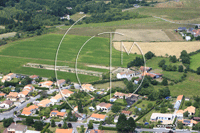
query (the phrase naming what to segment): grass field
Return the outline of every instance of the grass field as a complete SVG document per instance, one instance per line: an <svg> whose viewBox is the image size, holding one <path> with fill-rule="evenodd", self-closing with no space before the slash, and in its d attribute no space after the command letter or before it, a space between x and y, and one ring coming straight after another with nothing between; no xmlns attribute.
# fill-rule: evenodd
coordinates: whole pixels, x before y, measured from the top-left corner
<svg viewBox="0 0 200 133"><path fill-rule="evenodd" d="M123 81L119 81L115 82L112 82L112 87L115 88L116 87L125 88L126 86ZM95 84L94 87L96 88L103 89L107 89L110 85L110 83L106 83L102 84Z"/></svg>
<svg viewBox="0 0 200 133"><path fill-rule="evenodd" d="M192 56L191 57L190 55L191 59L190 62L191 60L190 68L194 70L196 70L199 66L200 68L200 53L196 54Z"/></svg>
<svg viewBox="0 0 200 133"><path fill-rule="evenodd" d="M16 32L9 32L11 33L0 34L0 39L6 38L13 37L16 35Z"/></svg>
<svg viewBox="0 0 200 133"><path fill-rule="evenodd" d="M5 26L0 25L0 29L5 29Z"/></svg>
<svg viewBox="0 0 200 133"><path fill-rule="evenodd" d="M169 37L167 36L163 30L159 29L133 29L135 30L131 29L118 29L114 32L116 32L124 34L124 36L117 34L116 33L113 39L113 41L120 41L125 40L136 41L140 42L140 41L144 42L159 41L171 41Z"/></svg>
<svg viewBox="0 0 200 133"><path fill-rule="evenodd" d="M154 53L158 56L165 56L166 54L171 55L176 55L174 56L179 57L181 52L184 50L186 50L188 53L193 52L200 49L199 42L197 41L194 41L190 42L137 42L137 43L145 55L148 51L150 51ZM114 48L120 51L121 49L120 44L122 43L120 42L113 42L113 44ZM124 46L129 50L131 47L133 43L134 42L123 42ZM134 46L131 51L131 53L135 53L142 54L136 46ZM125 51L124 48L123 51Z"/></svg>

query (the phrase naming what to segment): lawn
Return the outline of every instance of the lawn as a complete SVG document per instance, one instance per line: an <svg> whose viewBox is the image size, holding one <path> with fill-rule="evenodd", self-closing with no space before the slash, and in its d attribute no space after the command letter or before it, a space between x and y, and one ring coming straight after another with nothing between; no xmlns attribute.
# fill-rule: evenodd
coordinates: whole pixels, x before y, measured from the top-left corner
<svg viewBox="0 0 200 133"><path fill-rule="evenodd" d="M154 110L152 110L140 119L138 122L141 123L149 122L150 122L150 118L153 112L154 113L160 113L160 112L153 109ZM146 118L146 121L144 122L143 121L144 118Z"/></svg>
<svg viewBox="0 0 200 133"><path fill-rule="evenodd" d="M191 97L190 98L196 95L199 95L200 93L200 76L194 73L188 73L188 75L185 81L179 83L172 86L169 86L170 92L171 92L171 96L185 95L183 96L187 97Z"/></svg>
<svg viewBox="0 0 200 133"><path fill-rule="evenodd" d="M2 131L2 132L6 129L3 125L3 122L0 122L0 131Z"/></svg>
<svg viewBox="0 0 200 133"><path fill-rule="evenodd" d="M81 133L81 127L77 127L77 129L78 133ZM84 128L84 133L86 129L87 128Z"/></svg>
<svg viewBox="0 0 200 133"><path fill-rule="evenodd" d="M191 60L190 68L194 70L196 70L199 66L200 68L200 53L196 54L192 56L191 57L190 55L191 59L190 62Z"/></svg>
<svg viewBox="0 0 200 133"><path fill-rule="evenodd" d="M54 133L55 133L55 132L57 128L56 127L52 127L50 125L48 129Z"/></svg>
<svg viewBox="0 0 200 133"><path fill-rule="evenodd" d="M134 115L134 112L135 106L138 108L144 109L148 107L146 106L150 103L152 103L154 106L155 102L155 101L142 100L142 102L130 108L129 111L132 111Z"/></svg>
<svg viewBox="0 0 200 133"><path fill-rule="evenodd" d="M116 82L112 82L112 88L118 87L123 88L127 87L126 86L123 81L118 81ZM109 81L108 83L99 84L95 84L94 87L100 89L107 89L110 85Z"/></svg>

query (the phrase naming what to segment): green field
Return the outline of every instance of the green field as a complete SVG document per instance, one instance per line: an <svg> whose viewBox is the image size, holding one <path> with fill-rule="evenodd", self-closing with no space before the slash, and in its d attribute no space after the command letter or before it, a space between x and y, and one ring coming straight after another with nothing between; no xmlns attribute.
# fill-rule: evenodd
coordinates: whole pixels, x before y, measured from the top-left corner
<svg viewBox="0 0 200 133"><path fill-rule="evenodd" d="M192 56L189 57L191 57L191 61L190 68L194 70L196 70L199 66L200 68L200 53L196 54Z"/></svg>
<svg viewBox="0 0 200 133"><path fill-rule="evenodd" d="M54 65L55 56L58 45L63 35L57 34L47 34L49 35L44 35L37 37L16 41L6 45L0 47L0 54L1 58L0 62L0 72L7 73L10 71L17 73L28 74L28 75L35 74L46 77L50 77L54 75L54 70L49 70L30 68L24 68L23 65L27 63L38 63L43 64ZM100 65L109 66L109 40L106 38L94 38L89 43L85 45L80 53L78 60L78 68L83 69L96 71L103 72L107 72L107 69L94 68L85 66L88 64L95 64ZM79 50L86 40L91 37L82 36L68 35L63 41L58 54L58 61L57 65L68 66L74 68L75 63L77 54ZM112 52L112 66L121 66L120 61L120 51L113 49ZM63 79L69 78L76 83L76 77L74 73L58 72L58 77ZM88 82L98 80L100 79L98 77L81 75L80 75L80 80L83 82ZM129 56L124 53L124 66L138 55L133 54Z"/></svg>

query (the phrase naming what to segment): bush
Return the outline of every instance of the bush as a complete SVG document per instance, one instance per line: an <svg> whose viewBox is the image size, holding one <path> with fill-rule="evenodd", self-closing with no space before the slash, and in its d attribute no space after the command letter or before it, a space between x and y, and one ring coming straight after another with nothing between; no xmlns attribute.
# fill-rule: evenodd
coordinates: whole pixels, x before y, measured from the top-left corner
<svg viewBox="0 0 200 133"><path fill-rule="evenodd" d="M41 87L35 87L35 89L45 90L49 90L49 88Z"/></svg>
<svg viewBox="0 0 200 133"><path fill-rule="evenodd" d="M41 133L45 133L45 131L49 128L50 124L51 123L47 123L46 125L41 132Z"/></svg>
<svg viewBox="0 0 200 133"><path fill-rule="evenodd" d="M40 117L38 116L30 116L18 115L18 117L22 118L26 118L30 117L34 119L40 119Z"/></svg>

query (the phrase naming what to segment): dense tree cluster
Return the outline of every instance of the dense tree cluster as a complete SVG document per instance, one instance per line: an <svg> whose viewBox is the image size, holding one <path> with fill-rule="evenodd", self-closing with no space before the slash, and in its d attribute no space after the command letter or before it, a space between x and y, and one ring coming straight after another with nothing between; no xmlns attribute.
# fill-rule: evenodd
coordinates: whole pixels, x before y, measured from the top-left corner
<svg viewBox="0 0 200 133"><path fill-rule="evenodd" d="M145 56L146 59L150 59L156 56L155 55L155 54L150 51L146 53Z"/></svg>
<svg viewBox="0 0 200 133"><path fill-rule="evenodd" d="M144 65L144 61L143 58L137 57L135 59L127 64L128 69L129 68L133 66L140 66Z"/></svg>
<svg viewBox="0 0 200 133"><path fill-rule="evenodd" d="M183 50L181 53L180 58L182 61L182 63L189 64L190 64L190 58L186 50Z"/></svg>
<svg viewBox="0 0 200 133"><path fill-rule="evenodd" d="M121 132L134 132L136 127L136 124L133 118L131 117L129 117L128 121L126 117L124 114L120 114L118 120L117 124L116 125L118 131Z"/></svg>

